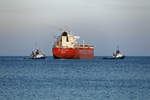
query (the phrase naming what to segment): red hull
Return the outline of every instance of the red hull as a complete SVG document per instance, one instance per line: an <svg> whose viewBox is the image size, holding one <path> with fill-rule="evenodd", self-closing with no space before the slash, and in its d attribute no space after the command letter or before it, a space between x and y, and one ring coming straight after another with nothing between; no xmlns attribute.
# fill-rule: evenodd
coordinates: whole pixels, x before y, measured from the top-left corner
<svg viewBox="0 0 150 100"><path fill-rule="evenodd" d="M83 48L52 48L53 53L53 57L57 59L93 59L94 55L94 48L87 48L81 47Z"/></svg>

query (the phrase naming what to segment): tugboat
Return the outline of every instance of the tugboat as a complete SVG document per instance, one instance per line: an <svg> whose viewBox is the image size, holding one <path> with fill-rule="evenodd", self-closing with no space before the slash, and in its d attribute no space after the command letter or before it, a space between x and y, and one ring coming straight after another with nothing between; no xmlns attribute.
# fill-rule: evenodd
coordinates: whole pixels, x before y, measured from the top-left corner
<svg viewBox="0 0 150 100"><path fill-rule="evenodd" d="M117 46L117 49L115 54L114 52L112 57L105 57L102 59L124 59L125 57L125 55L121 54L120 49L119 51L119 46Z"/></svg>
<svg viewBox="0 0 150 100"><path fill-rule="evenodd" d="M52 49L53 55L54 58L57 59L93 59L94 55L94 47L89 45L85 45L83 40L83 45L78 45L76 40L80 38L79 36L75 36L73 35L68 31L63 31L60 36L57 37Z"/></svg>
<svg viewBox="0 0 150 100"><path fill-rule="evenodd" d="M37 51L32 51L32 53L30 57L24 59L45 59L46 58L45 54L42 53L39 48L37 49L35 50Z"/></svg>

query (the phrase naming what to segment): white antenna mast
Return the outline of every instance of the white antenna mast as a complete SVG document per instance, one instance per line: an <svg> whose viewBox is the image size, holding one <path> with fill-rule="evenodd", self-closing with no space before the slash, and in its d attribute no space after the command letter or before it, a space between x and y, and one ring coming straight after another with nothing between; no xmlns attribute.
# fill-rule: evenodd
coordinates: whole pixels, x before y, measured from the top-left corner
<svg viewBox="0 0 150 100"><path fill-rule="evenodd" d="M83 39L83 48L85 45L85 41Z"/></svg>

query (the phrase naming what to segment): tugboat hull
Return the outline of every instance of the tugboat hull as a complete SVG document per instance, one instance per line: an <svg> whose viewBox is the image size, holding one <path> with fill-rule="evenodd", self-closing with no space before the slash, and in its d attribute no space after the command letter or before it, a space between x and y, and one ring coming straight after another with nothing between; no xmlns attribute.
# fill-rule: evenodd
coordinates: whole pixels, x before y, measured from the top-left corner
<svg viewBox="0 0 150 100"><path fill-rule="evenodd" d="M105 57L102 59L124 59L126 57L124 56L120 57Z"/></svg>
<svg viewBox="0 0 150 100"><path fill-rule="evenodd" d="M29 57L27 58L23 58L26 59L45 59L47 57L43 57L37 58Z"/></svg>

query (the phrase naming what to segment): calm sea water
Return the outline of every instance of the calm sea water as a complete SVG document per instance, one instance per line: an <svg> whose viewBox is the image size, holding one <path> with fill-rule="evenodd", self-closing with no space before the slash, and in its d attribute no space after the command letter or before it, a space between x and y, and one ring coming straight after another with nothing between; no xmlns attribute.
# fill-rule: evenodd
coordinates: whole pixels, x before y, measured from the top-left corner
<svg viewBox="0 0 150 100"><path fill-rule="evenodd" d="M51 57L44 60L28 60L22 59L25 57L0 57L0 100L150 100L150 57L128 57L122 60L103 60L102 57L96 57L92 60L56 60Z"/></svg>

